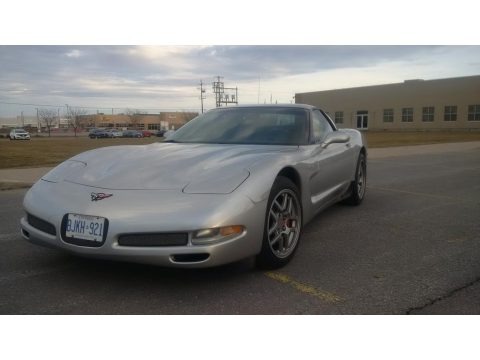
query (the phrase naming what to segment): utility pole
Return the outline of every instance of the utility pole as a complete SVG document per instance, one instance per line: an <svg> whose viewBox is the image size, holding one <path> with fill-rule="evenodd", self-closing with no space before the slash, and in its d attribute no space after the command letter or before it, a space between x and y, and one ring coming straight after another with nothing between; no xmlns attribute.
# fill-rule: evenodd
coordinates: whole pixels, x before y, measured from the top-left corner
<svg viewBox="0 0 480 360"><path fill-rule="evenodd" d="M200 91L201 107L201 112L203 115L204 111L204 105L203 100L206 99L206 96L204 95L206 91L203 87L203 82L201 79L200 84Z"/></svg>
<svg viewBox="0 0 480 360"><path fill-rule="evenodd" d="M37 125L37 133L40 133L41 131L40 123L39 121L38 106L36 109Z"/></svg>
<svg viewBox="0 0 480 360"><path fill-rule="evenodd" d="M223 103L226 107L229 104L238 104L238 87L233 88L229 88L224 86L223 77L217 76L215 81L212 83L213 91L215 94L216 103L216 107L221 107ZM227 90L227 93L224 91Z"/></svg>
<svg viewBox="0 0 480 360"><path fill-rule="evenodd" d="M22 128L26 127L25 126L24 118L23 111L21 111L21 116L22 124Z"/></svg>

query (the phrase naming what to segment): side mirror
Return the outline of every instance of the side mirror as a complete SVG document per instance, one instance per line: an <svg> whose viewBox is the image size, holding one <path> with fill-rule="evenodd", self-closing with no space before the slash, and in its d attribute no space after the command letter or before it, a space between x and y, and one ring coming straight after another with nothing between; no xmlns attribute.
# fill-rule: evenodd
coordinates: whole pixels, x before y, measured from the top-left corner
<svg viewBox="0 0 480 360"><path fill-rule="evenodd" d="M346 143L350 141L350 136L345 134L335 132L328 135L325 140L321 143L321 147L323 148L327 148L330 144L335 143Z"/></svg>

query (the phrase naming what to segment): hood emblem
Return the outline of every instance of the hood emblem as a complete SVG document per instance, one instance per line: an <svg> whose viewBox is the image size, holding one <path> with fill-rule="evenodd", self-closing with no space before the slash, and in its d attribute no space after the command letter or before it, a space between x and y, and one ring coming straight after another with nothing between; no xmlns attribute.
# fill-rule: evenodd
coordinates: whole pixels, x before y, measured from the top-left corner
<svg viewBox="0 0 480 360"><path fill-rule="evenodd" d="M100 193L96 193L92 192L91 195L91 201L97 201L102 200L110 197L114 195L112 194Z"/></svg>

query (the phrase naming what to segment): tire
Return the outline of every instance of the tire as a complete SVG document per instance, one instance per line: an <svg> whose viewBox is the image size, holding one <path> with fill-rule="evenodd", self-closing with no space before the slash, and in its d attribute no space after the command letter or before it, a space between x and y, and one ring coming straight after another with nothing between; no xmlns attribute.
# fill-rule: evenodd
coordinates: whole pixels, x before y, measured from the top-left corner
<svg viewBox="0 0 480 360"><path fill-rule="evenodd" d="M293 257L298 246L301 235L302 227L302 207L298 188L290 179L280 176L275 181L273 185L269 196L265 218L264 230L261 253L256 257L256 265L261 268L266 269L275 269L286 265Z"/></svg>
<svg viewBox="0 0 480 360"><path fill-rule="evenodd" d="M355 174L355 180L351 182L350 189L350 196L344 200L344 203L351 205L356 206L360 205L363 200L365 196L366 188L367 176L366 159L364 154L361 152L358 158L357 163Z"/></svg>

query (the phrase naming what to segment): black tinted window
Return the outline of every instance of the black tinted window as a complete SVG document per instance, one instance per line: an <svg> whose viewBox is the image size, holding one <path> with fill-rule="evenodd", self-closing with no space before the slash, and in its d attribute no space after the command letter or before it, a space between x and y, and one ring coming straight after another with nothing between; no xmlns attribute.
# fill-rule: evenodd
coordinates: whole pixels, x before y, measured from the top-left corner
<svg viewBox="0 0 480 360"><path fill-rule="evenodd" d="M206 113L194 119L181 128L169 139L178 142L205 143L248 144L283 145L298 145L307 143L306 135L307 113L305 109L269 107L253 107L251 108L235 108L215 110Z"/></svg>

